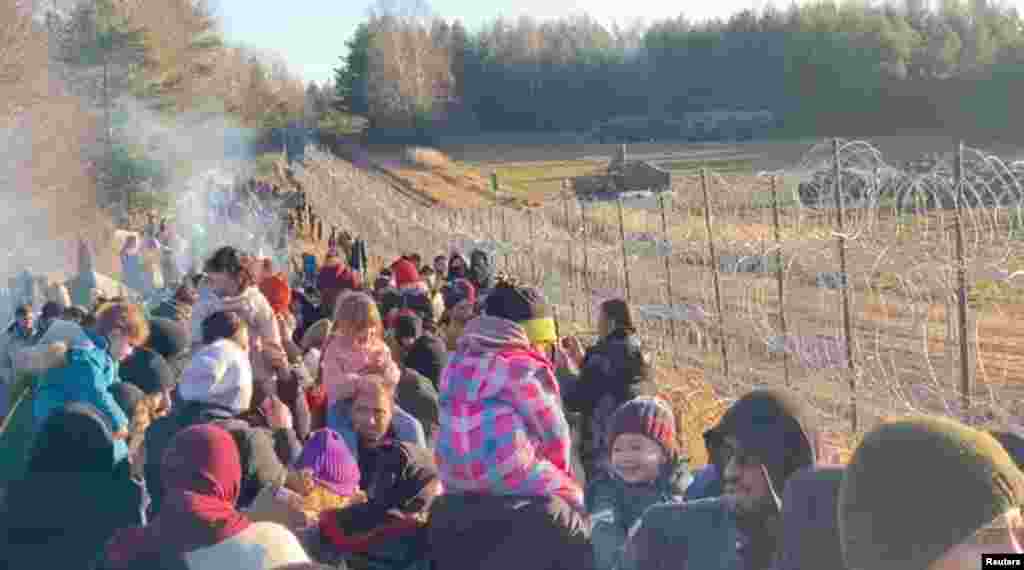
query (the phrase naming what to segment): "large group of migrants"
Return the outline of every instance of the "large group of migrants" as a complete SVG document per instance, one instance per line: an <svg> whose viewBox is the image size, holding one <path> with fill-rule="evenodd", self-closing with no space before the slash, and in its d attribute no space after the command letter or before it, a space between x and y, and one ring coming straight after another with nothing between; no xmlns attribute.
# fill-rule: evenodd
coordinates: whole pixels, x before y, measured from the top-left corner
<svg viewBox="0 0 1024 570"><path fill-rule="evenodd" d="M315 279L291 278L273 262L224 246L182 277L174 296L152 312L123 299L96 299L88 306L20 306L0 345L0 373L11 403L4 412L0 568L87 570L354 568L380 570L537 569L934 570L979 568L981 553L1022 552L1024 477L1019 467L1024 441L1011 432L983 432L948 419L925 417L893 418L866 434L846 466L816 462L815 429L800 398L780 390L758 389L738 399L704 436L710 463L692 473L676 433L678 417L662 397L627 302L616 298L600 304L597 343L587 348L575 337L560 338L552 310L541 291L495 272L487 252L441 255L426 263L416 254L401 256L369 283L334 249L317 265Z"/></svg>

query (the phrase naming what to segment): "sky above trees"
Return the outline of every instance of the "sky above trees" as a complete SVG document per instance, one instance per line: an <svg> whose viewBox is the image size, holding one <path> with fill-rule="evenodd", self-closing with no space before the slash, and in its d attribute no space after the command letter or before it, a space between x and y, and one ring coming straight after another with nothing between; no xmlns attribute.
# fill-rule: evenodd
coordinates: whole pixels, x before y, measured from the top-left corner
<svg viewBox="0 0 1024 570"><path fill-rule="evenodd" d="M284 57L292 70L306 80L320 83L333 78L333 70L345 52L344 41L352 36L358 24L365 21L369 10L375 4L394 6L409 5L408 0L341 2L334 0L303 0L298 4L244 0L217 0L216 5L228 41L237 42L272 50ZM609 0L561 0L554 2L547 0L494 0L487 2L476 0L432 0L429 5L437 15L449 21L459 19L472 31L498 17L515 18L525 14L541 20L585 13L604 23L613 20L626 24L639 16L648 21L658 20L684 13L688 18L698 20L715 17L725 18L743 9L760 8L766 3L756 0L719 0L712 2L661 0L633 0L627 3Z"/></svg>

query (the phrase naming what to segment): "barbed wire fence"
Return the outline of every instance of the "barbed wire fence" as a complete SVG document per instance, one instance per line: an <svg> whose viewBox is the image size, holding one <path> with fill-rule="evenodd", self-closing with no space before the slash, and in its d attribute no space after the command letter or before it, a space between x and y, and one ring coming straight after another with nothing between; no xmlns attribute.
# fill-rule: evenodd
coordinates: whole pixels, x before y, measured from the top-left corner
<svg viewBox="0 0 1024 570"><path fill-rule="evenodd" d="M566 190L560 198L532 208L500 206L466 209L420 204L398 195L385 183L319 151L310 151L298 176L321 217L366 239L374 252L384 257L414 251L429 255L487 250L500 270L511 272L541 287L556 308L561 333L595 338L598 304L612 297L628 298L642 320L645 341L663 367L678 370L699 369L725 402L757 386L789 386L811 403L825 428L856 433L889 415L911 412L941 413L975 424L1006 423L1021 415L1017 402L1024 388L1024 337L1015 320L1024 313L1024 291L1013 284L1024 269L1020 246L1024 231L1024 167L973 148L951 145L949 154L898 165L890 164L870 142L835 139L813 146L793 168L749 176L703 170L675 176L671 193L609 203L579 201Z"/></svg>

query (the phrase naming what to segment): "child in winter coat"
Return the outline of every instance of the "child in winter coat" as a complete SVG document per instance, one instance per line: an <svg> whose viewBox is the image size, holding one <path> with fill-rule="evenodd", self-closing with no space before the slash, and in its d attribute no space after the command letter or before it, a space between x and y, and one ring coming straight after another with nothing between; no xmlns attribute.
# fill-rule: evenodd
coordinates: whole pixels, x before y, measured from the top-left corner
<svg viewBox="0 0 1024 570"><path fill-rule="evenodd" d="M327 339L321 366L321 380L327 392L327 426L339 432L352 449L356 445L350 412L357 382L361 381L364 371L369 368L381 368L384 372L380 377L394 389L400 379L400 371L394 362L383 336L383 323L376 305L371 297L363 293L346 293L338 300L332 333ZM400 440L426 445L425 435L419 422L405 411L396 407L394 418L396 434Z"/></svg>
<svg viewBox="0 0 1024 570"><path fill-rule="evenodd" d="M349 399L353 396L358 372L367 366L373 354L388 349L384 339L383 321L376 304L371 297L362 293L345 293L337 302L331 331L324 343L320 368L320 379L326 389L329 409L333 409L339 401Z"/></svg>
<svg viewBox="0 0 1024 570"><path fill-rule="evenodd" d="M626 402L616 410L609 424L610 464L611 471L595 478L587 492L588 509L592 517L592 539L597 570L609 570L616 568L630 528L649 506L681 498L691 480L686 460L678 454L675 438L675 419L671 407L660 398L643 396Z"/></svg>
<svg viewBox="0 0 1024 570"><path fill-rule="evenodd" d="M365 494L359 489L360 475L358 463L340 435L329 428L315 431L306 443L292 468L301 475L301 488L294 489L283 486L268 490L274 497L259 497L248 513L253 520L276 522L300 533L300 538L306 538L306 530L315 529L322 513L329 510L338 509L365 502Z"/></svg>
<svg viewBox="0 0 1024 570"><path fill-rule="evenodd" d="M100 310L95 325L84 332L85 336L69 344L52 345L45 353L49 361L40 381L33 404L33 410L36 426L40 427L51 414L71 402L84 402L95 406L111 424L114 437L114 448L117 459L126 459L128 452L126 440L129 435L131 420L117 403L109 388L118 381L118 364L127 357L135 347L144 344L149 334L149 326L141 308L136 305L114 303Z"/></svg>

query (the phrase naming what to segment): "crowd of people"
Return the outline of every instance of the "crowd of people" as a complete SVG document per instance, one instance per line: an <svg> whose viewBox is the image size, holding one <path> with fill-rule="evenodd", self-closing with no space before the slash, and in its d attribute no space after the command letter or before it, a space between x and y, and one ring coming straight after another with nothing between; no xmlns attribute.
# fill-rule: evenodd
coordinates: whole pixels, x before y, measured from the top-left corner
<svg viewBox="0 0 1024 570"><path fill-rule="evenodd" d="M1023 553L1024 440L1012 431L986 432L946 418L919 416L888 419L866 434L846 465L827 465L816 460L816 427L804 401L785 390L757 389L736 400L703 437L710 463L696 470L676 434L680 419L662 394L628 302L617 298L600 304L596 344L587 347L576 337L562 337L543 292L496 271L488 253L401 256L369 282L333 249L318 266L314 283L231 246L209 254L199 271L181 271L173 297L150 309L123 299L94 299L88 306L22 305L0 341L0 379L7 395L0 444L0 569L52 568L93 570L346 568L376 570L535 569L946 570L979 568L982 554Z"/></svg>

